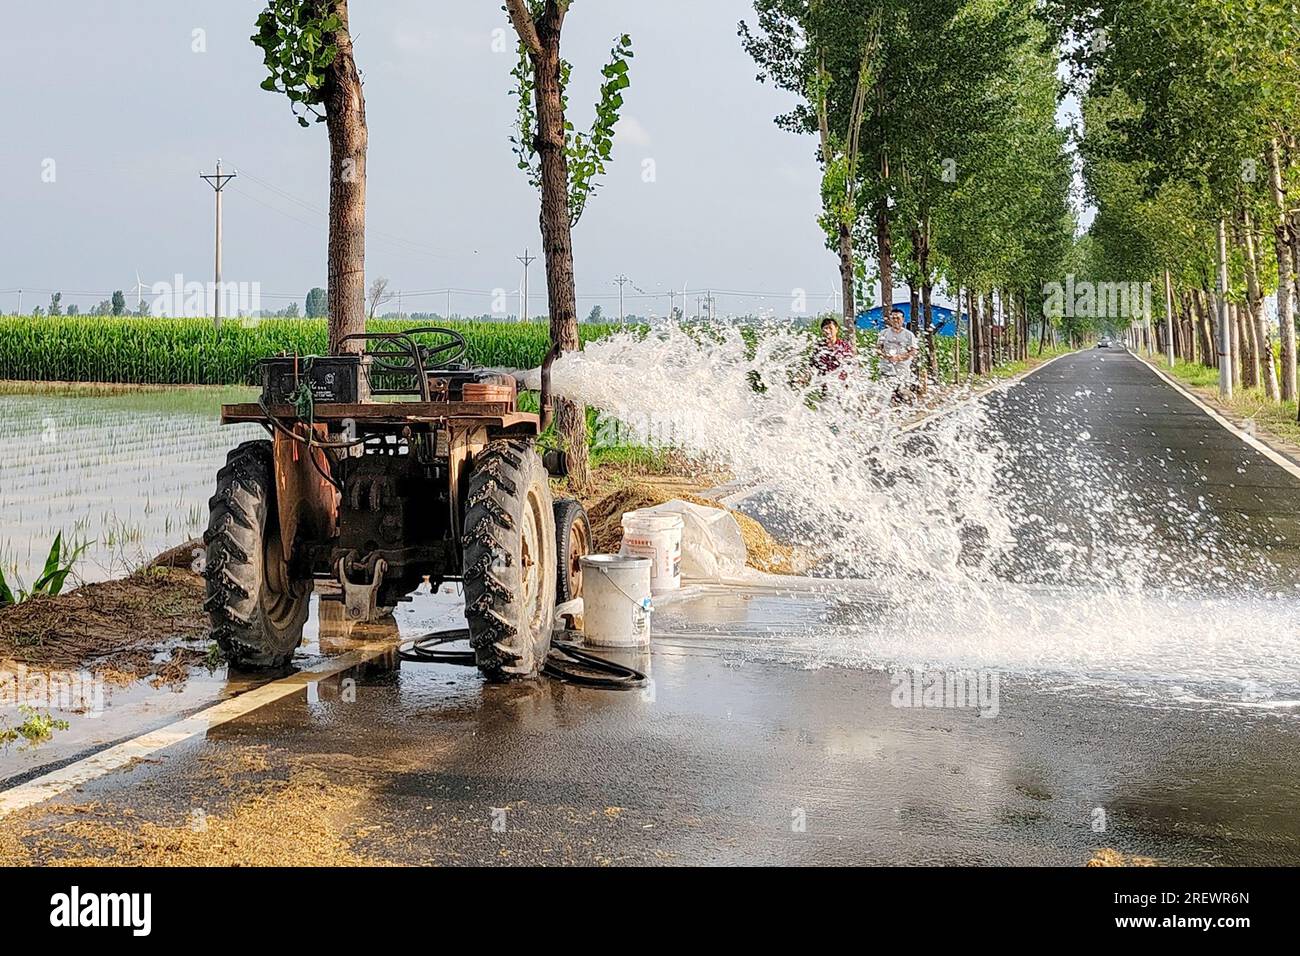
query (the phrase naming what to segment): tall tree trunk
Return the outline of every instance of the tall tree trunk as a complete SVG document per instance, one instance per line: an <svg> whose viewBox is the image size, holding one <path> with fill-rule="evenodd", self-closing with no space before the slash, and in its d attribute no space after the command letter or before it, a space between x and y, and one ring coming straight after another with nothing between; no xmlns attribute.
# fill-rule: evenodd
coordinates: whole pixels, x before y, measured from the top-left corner
<svg viewBox="0 0 1300 956"><path fill-rule="evenodd" d="M985 371L992 372L997 366L997 289L988 289L988 307L984 314L988 316L988 337L983 340L988 347L988 354L985 358L984 366Z"/></svg>
<svg viewBox="0 0 1300 956"><path fill-rule="evenodd" d="M1248 209L1243 212L1243 236L1245 269L1247 282L1248 306L1247 321L1252 331L1252 344L1257 380L1270 400L1277 401L1280 397L1273 346L1264 310L1263 294L1259 283L1256 235L1253 220Z"/></svg>
<svg viewBox="0 0 1300 956"><path fill-rule="evenodd" d="M1291 254L1293 283L1297 304L1300 305L1300 212L1292 212L1289 217Z"/></svg>
<svg viewBox="0 0 1300 956"><path fill-rule="evenodd" d="M1021 297L1022 333L1021 360L1028 361L1029 353L1030 323L1028 301L1028 293L1022 290Z"/></svg>
<svg viewBox="0 0 1300 956"><path fill-rule="evenodd" d="M880 302L882 310L882 318L886 319L893 304L893 267L892 240L887 201L883 198L876 203L875 221L880 277Z"/></svg>
<svg viewBox="0 0 1300 956"><path fill-rule="evenodd" d="M1245 329L1240 310L1237 303L1231 301L1228 305L1230 335L1233 360L1232 367L1234 388L1251 387L1254 383L1251 373L1252 363L1247 351L1249 341L1248 334L1243 334Z"/></svg>
<svg viewBox="0 0 1300 956"><path fill-rule="evenodd" d="M856 325L856 308L854 282L854 255L851 230L848 224L840 221L839 228L838 252L843 310L843 326L845 335L850 342L854 341Z"/></svg>
<svg viewBox="0 0 1300 956"><path fill-rule="evenodd" d="M962 329L961 322L963 310L963 291L962 286L959 281L956 285L954 331L953 358L953 383L957 384L960 380L962 365L962 338L961 333ZM970 326L968 319L967 330L968 339L970 334Z"/></svg>
<svg viewBox="0 0 1300 956"><path fill-rule="evenodd" d="M905 327L915 335L918 345L918 355L911 363L913 372L917 377L918 384L925 385L927 381L926 377L921 371L921 365L925 360L924 356L928 343L922 338L920 322L920 302L921 296L920 289L913 278L908 278L909 308L909 316Z"/></svg>
<svg viewBox="0 0 1300 956"><path fill-rule="evenodd" d="M990 340L991 334L991 317L989 313L989 294L981 290L977 295L977 302L979 310L980 342L980 351L979 370L981 374L987 374L991 369L992 344Z"/></svg>
<svg viewBox="0 0 1300 956"><path fill-rule="evenodd" d="M1194 290L1193 294L1201 346L1201 363L1208 368L1215 368L1219 367L1218 342L1220 341L1217 323L1217 315L1213 307L1213 297L1207 288Z"/></svg>
<svg viewBox="0 0 1300 956"><path fill-rule="evenodd" d="M1004 287L998 290L999 313L1002 320L999 338L1001 349L1001 362L1005 363L1012 360L1015 346L1014 333L1015 322L1014 299L1007 289Z"/></svg>
<svg viewBox="0 0 1300 956"><path fill-rule="evenodd" d="M1221 215L1217 221L1216 238L1216 307L1219 329L1218 345L1220 378L1220 397L1227 399L1233 396L1235 372L1235 349L1233 341L1233 327L1228 303L1229 285L1227 254L1227 230L1225 218Z"/></svg>
<svg viewBox="0 0 1300 956"><path fill-rule="evenodd" d="M920 279L920 298L921 314L918 320L918 324L924 343L928 371L931 379L938 383L939 377L938 354L934 332L932 305L932 296L933 284L930 266L930 221L928 208L923 207L919 227L916 234L916 247L917 266Z"/></svg>
<svg viewBox="0 0 1300 956"><path fill-rule="evenodd" d="M1015 327L1015 357L1020 363L1028 358L1028 350L1024 342L1030 331L1030 317L1028 307L1024 299L1024 293L1020 294L1015 313L1018 317ZM1014 302L1015 293L1011 293Z"/></svg>
<svg viewBox="0 0 1300 956"><path fill-rule="evenodd" d="M933 321L932 302L933 283L925 281L922 286L922 302L923 326L926 344L928 367L931 378L937 382L939 374L938 351L936 347L936 339Z"/></svg>
<svg viewBox="0 0 1300 956"><path fill-rule="evenodd" d="M1296 334L1294 312L1294 298L1295 281L1286 206L1287 198L1284 188L1277 140L1273 139L1268 146L1267 156L1270 167L1270 183L1275 208L1274 243L1278 269L1277 301L1281 360L1280 395L1283 400L1294 400L1297 396L1297 375Z"/></svg>
<svg viewBox="0 0 1300 956"><path fill-rule="evenodd" d="M980 356L982 349L982 318L979 313L979 299L973 286L967 289L969 316L969 372L972 377L981 374Z"/></svg>
<svg viewBox="0 0 1300 956"><path fill-rule="evenodd" d="M543 15L535 22L539 48L530 50L534 72L534 97L537 120L536 143L541 172L541 201L540 222L546 270L551 341L565 351L573 351L579 348L569 195L569 173L565 147L566 139L563 89L561 83L560 35L568 4L548 0ZM555 399L555 423L564 445L570 482L575 489L584 489L591 485L585 407L557 395Z"/></svg>
<svg viewBox="0 0 1300 956"><path fill-rule="evenodd" d="M361 341L342 342L343 337L364 332L366 328L365 295L365 232L366 172L368 137L363 89L355 62L349 29L348 0L333 0L332 7L342 24L332 38L339 52L325 72L323 94L330 153L330 184L327 263L328 278L329 348L331 353L360 352L365 345Z"/></svg>

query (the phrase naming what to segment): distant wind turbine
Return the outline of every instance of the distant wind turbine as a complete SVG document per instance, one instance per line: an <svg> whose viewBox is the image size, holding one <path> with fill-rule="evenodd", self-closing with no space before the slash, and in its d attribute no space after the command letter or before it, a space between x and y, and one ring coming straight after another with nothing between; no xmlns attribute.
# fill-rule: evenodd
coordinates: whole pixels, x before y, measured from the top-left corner
<svg viewBox="0 0 1300 956"><path fill-rule="evenodd" d="M143 289L145 288L145 284L141 280L138 270L135 272L137 281L135 286L135 290L137 293L137 312L141 311Z"/></svg>

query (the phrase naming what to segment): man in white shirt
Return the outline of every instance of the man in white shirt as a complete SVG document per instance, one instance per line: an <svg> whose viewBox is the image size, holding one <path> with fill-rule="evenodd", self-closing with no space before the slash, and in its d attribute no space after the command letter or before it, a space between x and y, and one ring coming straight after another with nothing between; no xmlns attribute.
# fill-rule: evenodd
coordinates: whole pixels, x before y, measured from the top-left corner
<svg viewBox="0 0 1300 956"><path fill-rule="evenodd" d="M881 331L876 342L881 361L880 367L884 378L893 385L895 400L912 401L914 381L911 362L916 358L918 350L918 340L912 332L904 328L904 316L901 310L895 309L888 314L886 327Z"/></svg>

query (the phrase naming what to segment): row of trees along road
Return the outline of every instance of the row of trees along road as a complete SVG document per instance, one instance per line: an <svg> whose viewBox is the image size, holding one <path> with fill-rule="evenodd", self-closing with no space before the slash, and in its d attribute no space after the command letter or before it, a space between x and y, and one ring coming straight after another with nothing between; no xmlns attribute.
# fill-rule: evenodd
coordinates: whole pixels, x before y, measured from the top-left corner
<svg viewBox="0 0 1300 956"><path fill-rule="evenodd" d="M742 42L759 67L758 78L798 96L796 107L775 120L784 129L816 137L816 156L823 172L820 222L839 261L846 328L852 328L868 282L879 281L881 306L893 304L895 288L907 284L918 331L932 335L931 297L936 286L943 286L973 315L971 365L978 374L1004 358L1027 356L1031 324L1038 323L1041 337L1053 329L1053 317L1043 317L1043 283L1058 279L1073 254L1076 220L1069 200L1073 165L1066 132L1057 126L1058 55L1036 0L755 0L756 20L738 26ZM1007 318L1005 336L995 336L992 321L995 297ZM932 375L937 375L937 351L927 348Z"/></svg>
<svg viewBox="0 0 1300 956"><path fill-rule="evenodd" d="M344 343L342 338L366 330L365 237L366 155L368 140L364 96L352 44L347 0L270 0L258 18L253 42L263 50L267 76L261 86L287 96L299 124L326 123L330 148L330 179L327 304L331 352L361 349L361 342ZM588 133L577 132L566 116L570 64L561 56L561 34L572 0L506 0L504 9L519 39L520 60L513 74L519 103L517 131L512 141L521 167L539 190L552 341L567 351L579 347L571 232L612 156L613 133L627 85L631 43L626 35L617 38L605 68L594 122ZM565 399L557 399L556 424L568 456L571 484L583 488L590 482L584 409ZM383 294L373 296L372 312Z"/></svg>
<svg viewBox="0 0 1300 956"><path fill-rule="evenodd" d="M1220 368L1220 392L1229 397L1235 387L1254 387L1273 399L1294 400L1297 394L1295 306L1300 261L1300 16L1288 0L1050 0L1044 5L1055 37L1068 52L1072 84L1082 99L1083 126L1080 147L1088 196L1098 209L1081 254L1091 274L1152 283L1159 293L1158 345L1189 361ZM1278 334L1275 341L1263 301L1272 292L1277 296Z"/></svg>

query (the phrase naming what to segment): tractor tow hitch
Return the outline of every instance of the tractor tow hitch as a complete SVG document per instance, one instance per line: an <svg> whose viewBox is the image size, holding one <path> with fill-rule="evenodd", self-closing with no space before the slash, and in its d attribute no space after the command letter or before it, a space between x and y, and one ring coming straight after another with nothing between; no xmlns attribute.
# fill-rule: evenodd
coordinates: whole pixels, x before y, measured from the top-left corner
<svg viewBox="0 0 1300 956"><path fill-rule="evenodd" d="M360 621L372 621L378 618L378 604L377 597L388 567L387 561L382 558L374 559L371 583L352 582L347 575L347 568L352 555L341 557L337 564L337 576L342 588L346 616L349 620Z"/></svg>

